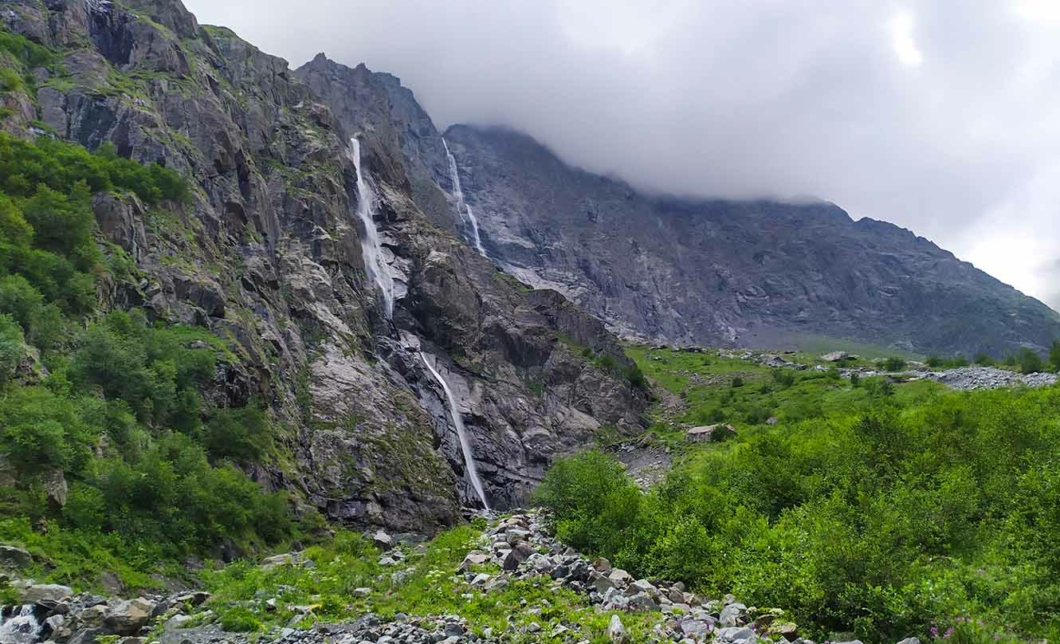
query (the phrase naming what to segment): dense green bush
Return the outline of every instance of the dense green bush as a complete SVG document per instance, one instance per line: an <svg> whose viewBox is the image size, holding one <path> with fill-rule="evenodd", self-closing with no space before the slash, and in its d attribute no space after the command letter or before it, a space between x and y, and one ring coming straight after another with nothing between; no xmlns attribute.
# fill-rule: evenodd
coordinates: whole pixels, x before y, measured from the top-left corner
<svg viewBox="0 0 1060 644"><path fill-rule="evenodd" d="M216 554L221 546L238 549L277 542L291 535L292 525L284 495L268 494L230 463L265 458L272 450L270 421L262 408L209 410L201 395L215 380L218 360L236 360L222 341L203 329L149 323L142 311L99 313L95 281L105 271L97 245L92 199L99 191L132 192L149 204L188 198L187 186L175 172L118 158L111 146L94 155L79 147L46 139L31 144L0 133L0 452L18 476L14 487L0 487L0 540L37 545L54 564L51 578L92 583L89 575L117 569L131 585L150 584L147 572L174 565L188 554ZM47 503L41 480L62 472L70 487L63 507ZM47 367L28 380L12 378L35 347ZM34 60L41 54L30 45L0 36L0 47ZM48 524L47 533L37 534L32 528Z"/></svg>
<svg viewBox="0 0 1060 644"><path fill-rule="evenodd" d="M884 370L894 372L902 371L906 368L907 364L904 359L897 357L890 357L883 361L881 365Z"/></svg>
<svg viewBox="0 0 1060 644"><path fill-rule="evenodd" d="M1016 361L1022 373L1027 374L1040 372L1045 370L1045 363L1041 357L1034 350L1024 347L1016 355Z"/></svg>
<svg viewBox="0 0 1060 644"><path fill-rule="evenodd" d="M882 399L877 408L856 416L840 413L794 425L785 433L765 432L742 435L737 444L700 450L650 493L641 493L611 458L594 452L558 462L545 478L536 501L549 510L556 533L587 551L609 557L635 574L683 580L710 594L732 592L750 603L786 608L823 638L834 632L853 631L868 641L894 640L913 634L928 636L930 629L954 627L970 616L1027 637L1054 637L1060 626L1060 546L1060 518L1060 390L946 393L904 408Z"/></svg>

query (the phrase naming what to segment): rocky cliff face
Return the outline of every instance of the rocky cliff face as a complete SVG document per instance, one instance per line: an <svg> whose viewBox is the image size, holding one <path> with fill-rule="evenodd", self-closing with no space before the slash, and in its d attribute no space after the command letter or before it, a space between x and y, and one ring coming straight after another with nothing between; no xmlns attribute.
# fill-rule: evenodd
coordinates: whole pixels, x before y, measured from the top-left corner
<svg viewBox="0 0 1060 644"><path fill-rule="evenodd" d="M550 291L535 291L501 273L453 234L444 194L435 185L446 178L405 160L419 158L418 142L399 135L410 128L435 129L422 110L384 109L405 104L396 78L371 76L337 116L280 59L266 55L225 29L200 26L177 0L0 0L0 26L52 50L59 62L30 70L35 82L1 97L8 109L0 127L21 137L56 135L93 149L110 141L121 155L174 168L189 178L195 194L191 206L149 209L127 194L98 198L95 211L109 252L126 254L136 264L131 276L101 285L101 301L112 307L143 307L157 320L200 325L228 340L232 350L208 395L218 403L242 404L254 396L269 403L290 461L258 464L251 473L266 486L290 488L332 519L404 530L428 529L456 521L460 503L474 500L459 445L438 386L424 368L420 353L427 353L456 393L490 502L499 508L522 502L552 457L585 444L603 423L634 430L648 401L621 370L629 364L603 324ZM374 214L399 297L393 319L387 319L362 258L356 171L350 157L351 136L360 136L365 170L380 199Z"/></svg>
<svg viewBox="0 0 1060 644"><path fill-rule="evenodd" d="M465 198L478 214L485 249L498 264L527 283L559 290L625 334L681 343L779 347L816 335L846 338L923 352L1005 354L1025 345L1043 351L1060 333L1057 314L1039 302L994 279L923 238L888 223L865 219L855 222L841 209L829 203L788 204L765 201L738 202L655 198L639 194L627 184L571 168L531 138L511 131L455 126L444 134L459 166Z"/></svg>

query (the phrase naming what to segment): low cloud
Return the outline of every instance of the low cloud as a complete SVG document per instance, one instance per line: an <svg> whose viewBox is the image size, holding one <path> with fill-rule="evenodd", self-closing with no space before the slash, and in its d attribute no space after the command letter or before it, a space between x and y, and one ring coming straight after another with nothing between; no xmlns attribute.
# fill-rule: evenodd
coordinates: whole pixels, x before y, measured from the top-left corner
<svg viewBox="0 0 1060 644"><path fill-rule="evenodd" d="M258 46L300 65L321 50L340 62L395 73L412 89L440 128L458 122L510 125L532 134L574 165L618 175L643 189L681 194L736 197L814 195L836 202L857 218L867 216L909 227L1028 293L1060 304L1055 280L1060 249L1060 108L1060 12L1052 0L944 0L898 3L863 0L824 4L815 0L660 0L655 3L547 0L502 2L410 0L304 0L296 3L278 0L185 0L203 22L227 25Z"/></svg>

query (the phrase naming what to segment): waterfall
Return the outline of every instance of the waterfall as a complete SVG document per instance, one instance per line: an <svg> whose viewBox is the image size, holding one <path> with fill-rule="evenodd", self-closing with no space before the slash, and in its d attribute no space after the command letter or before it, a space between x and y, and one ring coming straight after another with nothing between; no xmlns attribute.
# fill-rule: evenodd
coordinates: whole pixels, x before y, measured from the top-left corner
<svg viewBox="0 0 1060 644"><path fill-rule="evenodd" d="M395 296L395 287L393 277L382 253L382 247L373 217L376 197L362 170L360 143L357 138L351 138L348 154L355 166L356 171L358 196L357 213L365 228L365 234L362 238L362 248L367 274L380 290L383 296L385 315L389 320L393 315Z"/></svg>
<svg viewBox="0 0 1060 644"><path fill-rule="evenodd" d="M0 620L0 644L32 644L38 640L42 627L33 614L33 605L23 605L16 614L6 621Z"/></svg>
<svg viewBox="0 0 1060 644"><path fill-rule="evenodd" d="M470 206L466 203L460 180L457 163L444 138L442 139L448 162L453 192L452 196L456 201L458 213L463 221L470 221L472 229L472 240L477 251L484 257L488 257L482 244L478 221Z"/></svg>
<svg viewBox="0 0 1060 644"><path fill-rule="evenodd" d="M468 217L472 226L473 238L475 246L479 253L485 257L487 256L482 244L479 230L478 221L469 205L465 205Z"/></svg>
<svg viewBox="0 0 1060 644"><path fill-rule="evenodd" d="M467 437L462 418L457 406L457 402L448 384L437 370L430 364L425 354L421 352L420 355L423 362L434 378L441 386L446 396L452 420L456 428L467 471L472 484L484 508L488 512L490 508L487 501L482 484L479 478L471 447Z"/></svg>

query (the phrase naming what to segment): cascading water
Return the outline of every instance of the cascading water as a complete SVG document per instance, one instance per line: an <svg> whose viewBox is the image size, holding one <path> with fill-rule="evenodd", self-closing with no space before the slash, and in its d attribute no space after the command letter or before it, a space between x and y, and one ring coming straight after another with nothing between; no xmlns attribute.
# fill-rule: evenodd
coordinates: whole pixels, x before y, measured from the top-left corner
<svg viewBox="0 0 1060 644"><path fill-rule="evenodd" d="M376 198L373 190L364 175L361 162L360 143L357 138L351 138L348 154L355 166L357 179L358 200L357 213L365 228L365 234L362 240L362 246L366 268L369 278L373 280L383 295L385 314L389 320L393 315L395 296L395 286L393 277L382 253L382 247L373 217Z"/></svg>
<svg viewBox="0 0 1060 644"><path fill-rule="evenodd" d="M481 241L479 229L478 221L470 206L466 204L466 211L472 227L473 239L475 246L479 253L485 257L487 256Z"/></svg>
<svg viewBox="0 0 1060 644"><path fill-rule="evenodd" d="M32 644L39 639L42 627L34 615L32 605L24 605L7 620L0 619L0 644Z"/></svg>
<svg viewBox="0 0 1060 644"><path fill-rule="evenodd" d="M478 221L470 206L466 203L459 176L458 167L455 158L450 151L444 138L442 138L443 144L447 157L453 190L453 197L457 203L457 210L461 217L461 219L465 219L465 211L472 228L472 240L477 250L482 256L487 257L486 252L482 244Z"/></svg>
<svg viewBox="0 0 1060 644"><path fill-rule="evenodd" d="M420 356L424 364L435 379L441 386L446 396L452 420L456 428L467 471L473 487L485 510L489 512L490 508L486 498L482 484L479 478L471 447L467 437L462 418L457 406L457 402L448 384L437 370L430 364L425 354L421 352Z"/></svg>

